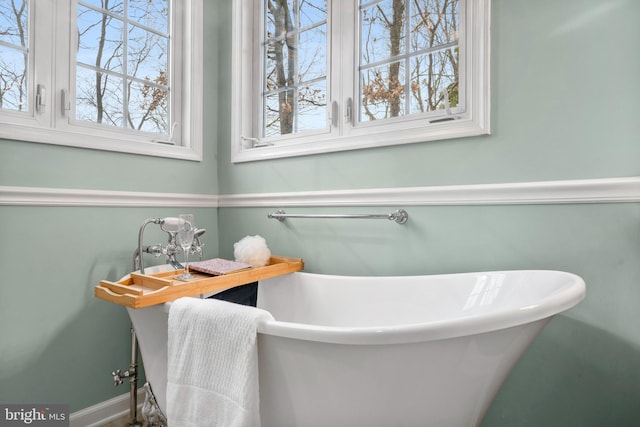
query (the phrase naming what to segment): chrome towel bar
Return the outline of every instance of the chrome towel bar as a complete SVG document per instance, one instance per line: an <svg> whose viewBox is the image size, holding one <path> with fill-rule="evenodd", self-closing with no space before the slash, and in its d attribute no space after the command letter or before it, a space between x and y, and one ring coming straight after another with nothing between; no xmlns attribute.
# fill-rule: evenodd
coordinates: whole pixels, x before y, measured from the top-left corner
<svg viewBox="0 0 640 427"><path fill-rule="evenodd" d="M279 209L275 212L272 212L267 215L268 218L272 218L282 222L287 218L320 218L343 219L386 219L394 221L399 224L405 224L408 219L408 214L404 209L399 209L394 212L387 214L287 214L283 209Z"/></svg>

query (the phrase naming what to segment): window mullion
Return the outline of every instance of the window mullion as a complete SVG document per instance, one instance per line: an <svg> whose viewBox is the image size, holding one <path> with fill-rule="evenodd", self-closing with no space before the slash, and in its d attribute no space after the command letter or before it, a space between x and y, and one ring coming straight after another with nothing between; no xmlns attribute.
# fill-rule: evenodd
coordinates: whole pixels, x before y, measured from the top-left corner
<svg viewBox="0 0 640 427"><path fill-rule="evenodd" d="M122 85L123 95L123 103L122 108L123 114L122 127L126 128L130 128L129 123L129 103L130 93L129 89L130 87L129 83L128 60L129 52L128 48L129 34L129 0L124 0L123 3L122 31L123 31L122 37L123 49L122 55L123 55L122 63L123 75Z"/></svg>
<svg viewBox="0 0 640 427"><path fill-rule="evenodd" d="M411 56L412 52L411 41L411 36L412 32L411 25L412 2L408 0L405 0L404 28L405 30L405 52L404 65L405 69L404 76L405 80L404 84L405 96L405 115L410 113L411 109Z"/></svg>
<svg viewBox="0 0 640 427"><path fill-rule="evenodd" d="M55 108L52 109L53 113L53 128L60 128L68 124L70 112L72 111L72 100L75 95L75 90L72 85L71 71L75 64L75 58L72 52L72 43L77 41L75 38L77 31L71 31L76 21L72 19L73 11L71 2L62 0L56 0L55 11L56 30L55 35L55 85Z"/></svg>
<svg viewBox="0 0 640 427"><path fill-rule="evenodd" d="M186 135L191 132L190 123L190 114L197 114L186 104L186 100L191 98L185 96L184 91L188 89L191 75L184 75L181 63L190 61L188 53L185 48L188 44L183 38L185 34L191 34L191 21L187 25L185 17L189 17L192 15L186 11L184 2L176 1L169 1L170 19L169 26L168 73L170 112L171 135L169 139L179 146L192 147L192 139ZM184 27L181 22L189 27Z"/></svg>
<svg viewBox="0 0 640 427"><path fill-rule="evenodd" d="M470 97L468 95L473 86L471 79L473 75L470 68L476 66L471 55L479 55L480 44L477 49L471 47L470 41L476 37L469 29L479 20L469 20L468 16L471 6L467 1L460 0L459 7L460 18L458 24L459 39L458 44L459 57L458 62L459 75L458 80L460 86L458 91L459 95L459 99L458 108L464 112L468 112L470 108L467 104ZM481 71L479 69L476 74Z"/></svg>
<svg viewBox="0 0 640 427"><path fill-rule="evenodd" d="M55 90L53 78L54 72L55 51L54 38L55 24L51 18L55 12L53 2L39 2L32 0L29 6L33 8L34 16L30 21L33 25L28 31L33 40L33 51L31 55L32 64L29 68L33 76L29 90L30 111L33 111L35 119L39 126L47 128L51 126L52 121L56 108L54 101L55 97ZM44 95L42 102L45 107L39 111L35 110L36 90L39 84L44 88Z"/></svg>
<svg viewBox="0 0 640 427"><path fill-rule="evenodd" d="M300 78L298 70L300 61L299 62L300 49L299 51L301 33L300 26L300 5L298 0L293 0L293 10L294 28L296 28L294 51L297 53L294 56L294 62L293 67L295 71L293 77L293 89L292 104L291 108L293 109L293 133L297 134L299 129L299 88Z"/></svg>
<svg viewBox="0 0 640 427"><path fill-rule="evenodd" d="M334 31L340 34L339 45L335 46L334 58L340 59L333 74L342 78L334 83L340 92L339 99L341 114L341 136L347 136L352 132L359 115L359 91L358 86L359 73L360 43L358 42L360 29L359 18L359 0L345 0L333 3L340 3L339 20ZM348 118L347 111L349 102L351 111Z"/></svg>

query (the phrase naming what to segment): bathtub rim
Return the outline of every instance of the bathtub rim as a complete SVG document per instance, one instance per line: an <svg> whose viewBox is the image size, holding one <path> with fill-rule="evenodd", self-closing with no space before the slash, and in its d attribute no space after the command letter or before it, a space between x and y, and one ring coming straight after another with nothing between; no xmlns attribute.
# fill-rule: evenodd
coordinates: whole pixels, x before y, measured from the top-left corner
<svg viewBox="0 0 640 427"><path fill-rule="evenodd" d="M412 277L425 277L432 278L458 276L474 276L488 274L522 274L533 273L560 276L571 282L571 285L539 300L537 304L533 304L490 314L422 323L410 323L401 325L374 327L343 327L312 325L274 320L263 322L257 326L259 333L287 338L338 344L371 345L398 344L432 341L474 335L523 325L550 318L572 308L584 299L586 294L586 286L584 280L576 274L557 270L505 270L503 271L493 271L405 276L344 276L302 272L290 273L311 276L360 278L364 279L377 278L388 280Z"/></svg>
<svg viewBox="0 0 640 427"><path fill-rule="evenodd" d="M561 276L572 285L539 300L536 304L505 310L495 313L436 321L389 326L361 327L346 327L328 326L297 323L276 320L262 321L257 326L258 333L286 338L335 344L356 345L378 345L411 343L469 336L522 325L549 318L572 308L584 299L586 294L586 286L584 280L576 274L557 270L516 270L488 271L426 275L396 276L355 276L314 273L301 271L289 274L325 278L379 279L388 280L424 277L429 278L460 276L470 276L488 274L525 274L529 273ZM166 311L170 311L171 301L163 304ZM273 278L264 281L279 279Z"/></svg>

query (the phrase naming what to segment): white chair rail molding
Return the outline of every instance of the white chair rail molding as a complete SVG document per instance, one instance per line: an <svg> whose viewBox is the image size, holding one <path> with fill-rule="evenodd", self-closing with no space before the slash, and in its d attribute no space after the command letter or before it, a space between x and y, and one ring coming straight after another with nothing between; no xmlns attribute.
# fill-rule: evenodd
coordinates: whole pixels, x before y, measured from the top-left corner
<svg viewBox="0 0 640 427"><path fill-rule="evenodd" d="M161 207L165 206L188 207L252 207L323 206L468 205L551 204L576 203L619 203L640 201L640 177L622 177L620 178L582 179L528 182L384 188L317 191L237 194L227 195L169 193L136 192L99 190L86 190L14 186L0 186L0 205L45 206L84 206Z"/></svg>

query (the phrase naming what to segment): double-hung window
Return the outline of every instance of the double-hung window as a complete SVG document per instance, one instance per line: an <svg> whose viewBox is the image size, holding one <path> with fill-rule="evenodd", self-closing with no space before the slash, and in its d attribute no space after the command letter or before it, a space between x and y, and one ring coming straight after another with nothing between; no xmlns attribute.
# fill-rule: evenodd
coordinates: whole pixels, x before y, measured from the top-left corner
<svg viewBox="0 0 640 427"><path fill-rule="evenodd" d="M232 159L237 162L486 134L489 130L489 0L238 0L233 9Z"/></svg>
<svg viewBox="0 0 640 427"><path fill-rule="evenodd" d="M200 160L202 155L202 0L7 0L0 2L0 137L5 138L184 159Z"/></svg>

